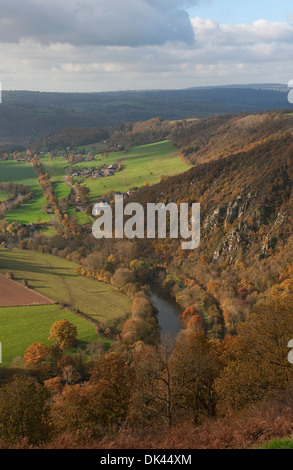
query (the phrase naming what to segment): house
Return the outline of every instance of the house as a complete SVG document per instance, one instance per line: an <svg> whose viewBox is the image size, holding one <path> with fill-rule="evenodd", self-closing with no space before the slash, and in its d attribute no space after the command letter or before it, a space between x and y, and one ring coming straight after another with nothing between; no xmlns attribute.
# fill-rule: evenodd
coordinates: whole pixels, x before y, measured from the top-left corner
<svg viewBox="0 0 293 470"><path fill-rule="evenodd" d="M93 216L97 216L100 215L100 211L106 209L108 209L109 205L109 203L113 200L110 198L103 198L105 199L101 199L99 203L95 204L92 210L92 214Z"/></svg>
<svg viewBox="0 0 293 470"><path fill-rule="evenodd" d="M113 165L108 166L108 170L117 170L118 169L118 165L117 164L113 164Z"/></svg>

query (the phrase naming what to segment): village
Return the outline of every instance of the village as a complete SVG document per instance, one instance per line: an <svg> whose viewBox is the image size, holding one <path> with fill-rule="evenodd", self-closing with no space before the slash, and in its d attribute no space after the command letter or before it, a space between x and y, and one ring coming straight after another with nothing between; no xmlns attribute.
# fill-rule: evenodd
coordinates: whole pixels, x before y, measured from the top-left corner
<svg viewBox="0 0 293 470"><path fill-rule="evenodd" d="M101 178L105 177L114 176L115 172L119 171L119 165L117 164L107 166L105 165L100 168L96 169L92 168L92 169L87 168L79 169L72 173L71 176L77 178L86 178L90 177L95 179L97 178Z"/></svg>

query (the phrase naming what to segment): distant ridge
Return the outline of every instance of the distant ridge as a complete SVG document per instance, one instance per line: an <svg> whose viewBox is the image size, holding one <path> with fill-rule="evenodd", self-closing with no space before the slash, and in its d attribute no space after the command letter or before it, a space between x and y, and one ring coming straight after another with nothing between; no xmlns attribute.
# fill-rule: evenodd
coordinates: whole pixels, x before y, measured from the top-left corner
<svg viewBox="0 0 293 470"><path fill-rule="evenodd" d="M80 128L107 127L114 127L129 122L145 121L158 116L168 120L209 117L219 115L245 113L251 114L275 110L293 109L287 99L286 93L289 89L286 85L278 84L249 84L247 85L230 85L214 87L201 87L177 90L159 90L83 93L32 92L26 91L3 91L3 102L0 107L0 149L23 148L43 136L70 127Z"/></svg>

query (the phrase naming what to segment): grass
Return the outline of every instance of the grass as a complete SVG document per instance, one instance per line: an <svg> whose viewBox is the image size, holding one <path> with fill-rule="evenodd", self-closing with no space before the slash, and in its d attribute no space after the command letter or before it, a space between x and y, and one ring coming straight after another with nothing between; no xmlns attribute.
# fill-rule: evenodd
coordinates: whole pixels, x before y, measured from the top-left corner
<svg viewBox="0 0 293 470"><path fill-rule="evenodd" d="M38 231L39 234L43 235L48 238L52 238L53 236L57 235L57 233L54 228L53 226L45 226L47 227L40 228Z"/></svg>
<svg viewBox="0 0 293 470"><path fill-rule="evenodd" d="M18 184L22 184L26 186L30 186L31 187L37 185L37 175L34 169L31 164L24 162L19 162L15 160L13 161L0 161L0 182L13 182Z"/></svg>
<svg viewBox="0 0 293 470"><path fill-rule="evenodd" d="M188 170L189 166L180 160L177 154L177 151L170 141L163 141L157 143L134 147L130 149L128 153L120 152L115 152L111 153L107 156L98 155L94 161L85 162L81 162L73 166L73 168L97 168L103 165L110 165L120 160L123 166L122 171L118 172L113 176L104 178L94 179L88 178L84 184L90 189L90 201L94 202L102 196L112 190L125 192L132 186L140 187L146 182L153 184L158 182L161 176L168 175L177 174ZM47 154L41 157L42 162L51 179L55 193L58 199L68 196L70 189L64 182L64 177L66 173L65 167L70 166L65 158L59 157L52 159ZM68 215L75 219L78 224L83 225L92 222L84 212L78 212L72 207L67 210ZM87 146L82 146L79 148L87 148Z"/></svg>
<svg viewBox="0 0 293 470"><path fill-rule="evenodd" d="M130 300L124 295L116 291L110 286L98 281L89 279L85 277L80 276L75 272L76 264L58 257L46 254L16 249L0 249L0 272L4 274L9 271L13 271L15 275L15 280L27 279L29 287L34 289L41 294L57 302L69 305L74 309L78 309L83 313L98 321L112 320L125 315L131 310Z"/></svg>
<svg viewBox="0 0 293 470"><path fill-rule="evenodd" d="M67 213L77 224L82 225L84 225L89 223L92 224L93 222L93 220L88 217L85 212L76 211L75 207L70 207L67 209Z"/></svg>
<svg viewBox="0 0 293 470"><path fill-rule="evenodd" d="M6 200L10 197L11 193L10 195L9 193L5 191L0 189L0 202L2 202Z"/></svg>
<svg viewBox="0 0 293 470"><path fill-rule="evenodd" d="M131 186L141 187L146 181L150 184L157 183L162 175L178 174L190 168L177 157L177 150L169 140L131 148L128 153L120 152L113 152L106 157L99 156L100 160L79 163L76 167L83 168L99 167L103 164L110 165L120 160L123 166L122 170L111 177L96 179L87 179L84 184L90 189L90 199L92 203L111 190L126 192ZM17 209L4 215L8 221L29 224L33 222L43 222L52 220L43 210L45 201L42 189L38 185L37 176L33 167L25 162L9 161L0 163L0 182L10 182L20 183L30 187L34 193L34 197ZM41 160L52 181L54 192L59 200L69 195L70 189L64 182L68 162L61 156L51 160L49 155L44 155ZM68 214L74 218L82 225L91 222L85 213L77 212L72 208L68 210ZM45 235L52 236L53 231L46 231Z"/></svg>
<svg viewBox="0 0 293 470"><path fill-rule="evenodd" d="M189 166L180 160L177 154L177 151L170 141L162 141L162 142L135 147L131 148L128 153L120 152L111 153L108 157L103 157L100 163L109 165L119 161L123 164L123 170L114 174L116 175L110 177L95 179L87 179L85 184L90 190L90 196L92 203L102 196L112 190L124 192L133 186L140 187L147 181L150 185L158 182L161 176L181 173L188 170Z"/></svg>
<svg viewBox="0 0 293 470"><path fill-rule="evenodd" d="M58 199L64 198L68 196L70 192L70 188L64 182L64 177L66 174L65 167L69 166L68 161L60 157L51 160L50 157L45 155L41 160L46 170L50 176L53 186L54 192ZM75 210L75 207L69 207L67 210L67 214L75 220L79 225L83 225L92 222L87 216L84 212L79 212ZM90 162L85 162L77 165L80 167L96 166L100 166L101 162L93 162L91 166Z"/></svg>
<svg viewBox="0 0 293 470"><path fill-rule="evenodd" d="M28 201L18 208L12 211L5 214L5 218L12 223L14 221L25 224L29 224L33 222L44 222L52 220L48 216L43 209L45 201L42 189L38 186L34 186L32 189L34 193L33 198Z"/></svg>
<svg viewBox="0 0 293 470"><path fill-rule="evenodd" d="M70 192L70 187L68 186L63 182L54 182L52 183L54 192L57 198L60 199L64 198L68 196Z"/></svg>
<svg viewBox="0 0 293 470"><path fill-rule="evenodd" d="M23 356L28 346L35 342L41 342L48 345L52 343L48 340L50 328L54 322L64 319L68 320L76 326L78 330L78 338L81 342L81 345L86 345L87 343L96 341L98 337L95 331L95 327L85 320L77 316L66 309L62 309L60 306L54 305L49 306L17 307L4 307L0 308L0 338L2 345L2 363L5 365L10 365L12 360L18 356Z"/></svg>
<svg viewBox="0 0 293 470"><path fill-rule="evenodd" d="M45 168L46 171L49 175L52 182L63 182L63 179L66 174L65 167L69 166L69 163L65 159L61 157L57 157L53 159L50 159L49 155L45 155L40 157L40 159Z"/></svg>
<svg viewBox="0 0 293 470"><path fill-rule="evenodd" d="M37 175L32 165L25 162L11 161L0 161L0 182L12 182L28 186L33 190L34 194L33 198L14 211L5 214L6 219L11 222L15 221L21 223L28 224L32 222L43 221L49 221L50 219L48 215L44 212L43 207L45 203L44 195L42 190L38 185Z"/></svg>
<svg viewBox="0 0 293 470"><path fill-rule="evenodd" d="M266 445L260 448L261 449L270 450L293 449L293 440L289 438L285 438L281 439L275 439L271 441Z"/></svg>

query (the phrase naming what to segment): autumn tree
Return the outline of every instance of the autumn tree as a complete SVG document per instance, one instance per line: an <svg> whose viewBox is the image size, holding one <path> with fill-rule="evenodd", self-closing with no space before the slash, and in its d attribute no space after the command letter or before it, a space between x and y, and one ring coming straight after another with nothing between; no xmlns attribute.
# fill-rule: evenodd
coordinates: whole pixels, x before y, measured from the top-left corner
<svg viewBox="0 0 293 470"><path fill-rule="evenodd" d="M207 339L203 332L196 328L195 331L185 329L176 339L168 335L163 338L162 342L154 347L142 347L135 356L134 363L134 369L136 373L135 389L132 401L131 416L133 423L143 425L159 420L167 424L171 427L177 418L184 416L193 419L196 423L204 417L214 416L216 412L217 399L215 387L215 380L221 371L222 365L216 345Z"/></svg>
<svg viewBox="0 0 293 470"><path fill-rule="evenodd" d="M91 372L90 383L98 386L100 401L103 409L108 411L101 413L100 419L107 428L113 429L121 425L125 420L127 415L133 384L133 373L128 360L124 355L112 352L99 359Z"/></svg>
<svg viewBox="0 0 293 470"><path fill-rule="evenodd" d="M45 363L48 356L50 352L50 348L42 343L33 343L33 344L29 346L26 350L24 357L24 365L27 366L36 366Z"/></svg>
<svg viewBox="0 0 293 470"><path fill-rule="evenodd" d="M50 330L49 340L56 340L62 350L71 348L76 346L77 342L77 336L78 334L76 326L67 320L63 319L54 323Z"/></svg>
<svg viewBox="0 0 293 470"><path fill-rule="evenodd" d="M46 422L47 411L46 404L49 394L47 390L33 379L22 376L18 376L8 384L3 385L0 389L0 436L11 444L17 444L22 438L27 438L29 443L36 444L47 437L48 431L48 426Z"/></svg>
<svg viewBox="0 0 293 470"><path fill-rule="evenodd" d="M177 404L178 408L183 410L193 417L193 419L196 424L203 418L215 416L217 404L217 397L215 385L215 381L222 369L222 364L217 345L213 342L208 340L201 328L199 328L197 316L193 316L190 322L194 319L197 320L196 325L193 329L189 327L180 334L176 342L172 355L171 366L173 377L174 389L177 395Z"/></svg>
<svg viewBox="0 0 293 470"><path fill-rule="evenodd" d="M182 328L187 328L187 325L193 316L197 314L197 312L194 306L190 306L186 308L180 316L179 318L181 322L182 326Z"/></svg>
<svg viewBox="0 0 293 470"><path fill-rule="evenodd" d="M63 384L62 380L59 376L55 376L57 377L54 377L44 381L44 384L45 388L49 390L51 394L52 395L60 394L63 388Z"/></svg>
<svg viewBox="0 0 293 470"><path fill-rule="evenodd" d="M131 318L127 320L122 329L121 336L122 341L127 344L132 344L138 341L143 341L147 344L155 344L159 339L160 332L158 322L154 314L153 304L144 292L140 292L134 296L132 303L132 314Z"/></svg>
<svg viewBox="0 0 293 470"><path fill-rule="evenodd" d="M54 429L58 432L63 432L68 431L72 433L87 433L92 436L97 437L101 437L101 427L99 423L99 412L100 408L99 399L97 391L97 387L77 384L72 386L66 385L61 394L57 395L54 402L51 407L50 412L50 418Z"/></svg>
<svg viewBox="0 0 293 470"><path fill-rule="evenodd" d="M51 417L54 427L59 431L68 431L74 433L78 433L83 432L95 437L101 437L110 432L116 431L126 419L131 394L132 384L132 379L131 370L126 359L122 356L115 353L110 353L99 360L92 371L90 380L88 383L80 385L66 386L61 395L58 396L51 408Z"/></svg>
<svg viewBox="0 0 293 470"><path fill-rule="evenodd" d="M193 315L189 321L188 321L186 329L191 332L199 334L204 334L206 325L204 319L199 315Z"/></svg>
<svg viewBox="0 0 293 470"><path fill-rule="evenodd" d="M133 424L146 425L158 419L162 422L166 421L171 427L173 419L176 403L178 397L173 386L173 377L171 364L174 345L174 339L170 336L164 338L162 342L156 346L146 346L139 350L134 359L134 369L136 373L135 388L132 400L132 404L130 416Z"/></svg>
<svg viewBox="0 0 293 470"><path fill-rule="evenodd" d="M227 365L217 382L217 390L220 400L220 408L224 414L229 410L236 410L244 407L261 399L272 391L283 387L293 375L292 365L288 361L288 343L293 337L293 295L283 297L277 296L259 304L255 308L255 313L249 316L247 320L238 328L238 336L228 343L225 354L228 358Z"/></svg>

